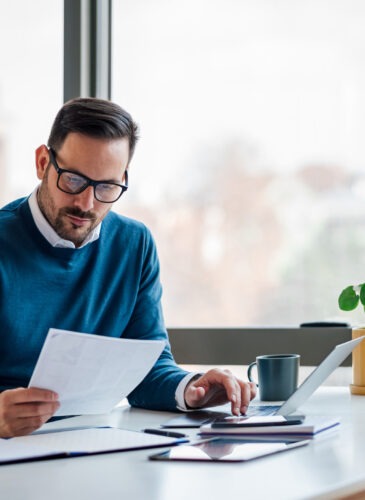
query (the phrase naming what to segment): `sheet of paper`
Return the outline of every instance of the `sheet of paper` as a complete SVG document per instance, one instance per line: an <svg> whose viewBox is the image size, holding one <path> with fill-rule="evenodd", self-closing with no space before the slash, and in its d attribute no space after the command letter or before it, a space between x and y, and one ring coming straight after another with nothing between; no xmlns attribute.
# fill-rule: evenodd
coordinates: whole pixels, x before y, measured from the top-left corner
<svg viewBox="0 0 365 500"><path fill-rule="evenodd" d="M18 437L10 439L0 439L0 464L6 462L58 455L88 454L111 451L123 451L141 448L163 447L172 445L179 441L178 439L148 434L140 432L114 428L92 428L90 429L76 430Z"/></svg>
<svg viewBox="0 0 365 500"><path fill-rule="evenodd" d="M165 341L158 341L119 339L55 329L50 329L28 386L55 390L59 395L61 405L55 415L59 416L85 414L97 414L109 412L139 384L155 364L165 345Z"/></svg>
<svg viewBox="0 0 365 500"><path fill-rule="evenodd" d="M0 464L15 461L27 460L31 459L35 459L46 456L60 455L60 451L55 451L51 452L48 448L36 445L31 447L25 446L21 443L17 443L12 440L4 439L0 439Z"/></svg>

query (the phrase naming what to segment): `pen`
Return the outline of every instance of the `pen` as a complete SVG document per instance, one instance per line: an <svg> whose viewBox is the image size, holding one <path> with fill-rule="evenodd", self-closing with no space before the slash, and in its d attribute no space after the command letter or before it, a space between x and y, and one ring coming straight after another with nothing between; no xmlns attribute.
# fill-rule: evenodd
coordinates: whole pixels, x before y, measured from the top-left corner
<svg viewBox="0 0 365 500"><path fill-rule="evenodd" d="M145 433L158 435L168 437L181 438L183 438L188 437L185 434L177 432L161 430L159 429L144 429L143 432Z"/></svg>

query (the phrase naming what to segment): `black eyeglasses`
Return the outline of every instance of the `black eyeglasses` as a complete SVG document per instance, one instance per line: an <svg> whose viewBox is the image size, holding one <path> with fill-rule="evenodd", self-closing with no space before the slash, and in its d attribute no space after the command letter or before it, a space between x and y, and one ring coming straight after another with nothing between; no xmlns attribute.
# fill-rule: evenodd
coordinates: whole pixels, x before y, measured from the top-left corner
<svg viewBox="0 0 365 500"><path fill-rule="evenodd" d="M81 193L89 186L93 186L94 190L94 196L97 201L105 203L115 203L128 188L128 173L125 169L125 184L119 184L107 181L95 181L85 176L78 173L60 168L55 157L55 151L50 148L49 151L50 160L58 175L57 184L58 189L66 193L75 195Z"/></svg>

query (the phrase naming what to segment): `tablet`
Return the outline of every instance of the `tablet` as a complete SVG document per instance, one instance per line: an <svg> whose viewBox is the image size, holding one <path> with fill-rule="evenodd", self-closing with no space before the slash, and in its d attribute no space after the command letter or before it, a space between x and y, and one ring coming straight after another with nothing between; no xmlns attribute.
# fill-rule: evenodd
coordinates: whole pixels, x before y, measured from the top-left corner
<svg viewBox="0 0 365 500"><path fill-rule="evenodd" d="M217 462L243 462L307 445L311 441L307 440L279 439L273 440L250 439L244 440L221 438L214 438L195 445L184 444L174 447L166 451L149 456L149 460L180 461L194 461Z"/></svg>

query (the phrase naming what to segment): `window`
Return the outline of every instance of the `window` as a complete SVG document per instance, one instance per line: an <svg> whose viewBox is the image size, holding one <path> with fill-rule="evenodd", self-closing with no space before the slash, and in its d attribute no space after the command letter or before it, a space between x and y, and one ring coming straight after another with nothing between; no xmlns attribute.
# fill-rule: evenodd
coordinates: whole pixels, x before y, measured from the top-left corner
<svg viewBox="0 0 365 500"><path fill-rule="evenodd" d="M4 2L1 9L0 24L0 145L0 206L16 198L29 194L37 183L34 159L34 152L37 146L46 143L54 116L62 104L63 30L63 1L38 0L34 3L27 0L18 0L11 2Z"/></svg>
<svg viewBox="0 0 365 500"><path fill-rule="evenodd" d="M155 234L161 260L166 321L169 326L210 325L287 325L339 316L337 298L342 287L364 281L365 241L365 151L362 144L365 127L365 36L364 32L365 4L359 0L274 0L245 1L229 0L169 0L124 0L113 3L113 99L129 110L141 126L141 140L131 167L129 195L118 204L118 210L146 222Z"/></svg>

